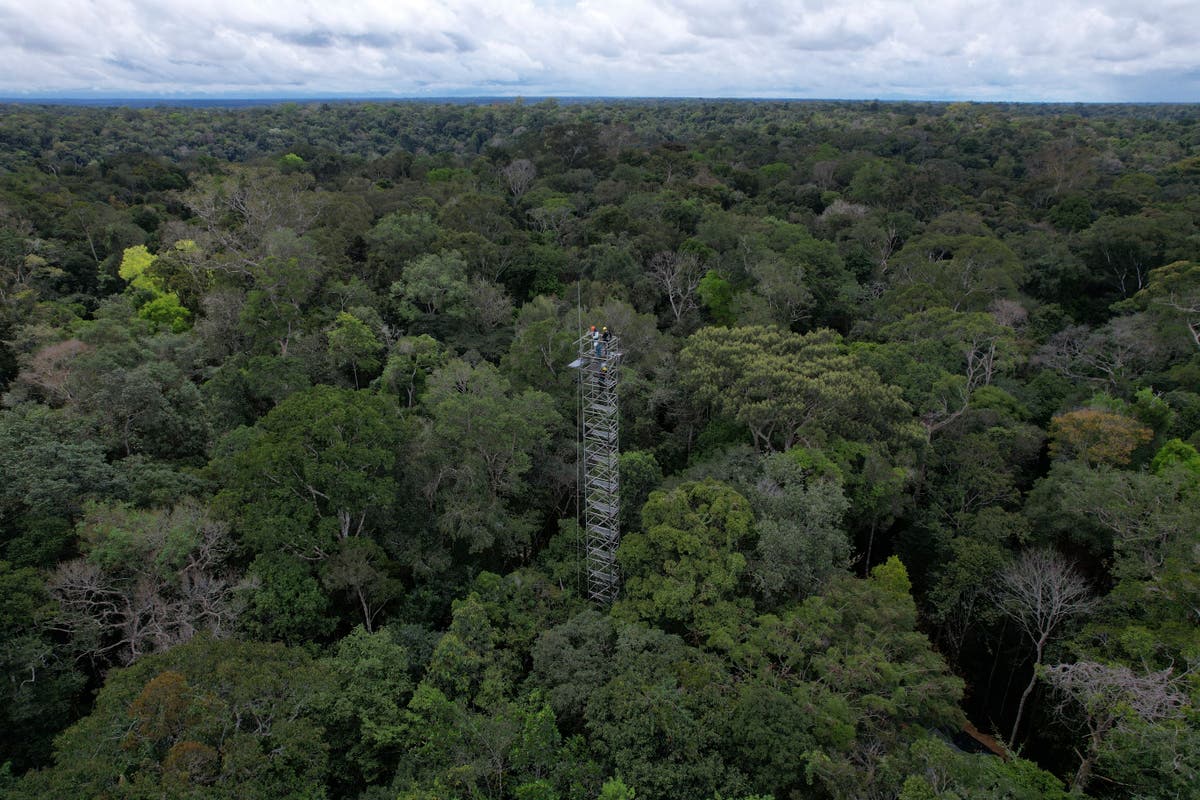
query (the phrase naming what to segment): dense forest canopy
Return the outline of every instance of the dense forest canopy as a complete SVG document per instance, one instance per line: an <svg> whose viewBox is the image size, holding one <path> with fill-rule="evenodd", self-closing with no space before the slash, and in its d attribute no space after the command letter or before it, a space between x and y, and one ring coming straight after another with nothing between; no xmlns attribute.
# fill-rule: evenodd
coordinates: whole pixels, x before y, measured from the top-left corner
<svg viewBox="0 0 1200 800"><path fill-rule="evenodd" d="M1052 106L743 101L514 102L487 104L293 103L238 109L0 106L0 785L7 796L615 800L684 798L1186 798L1200 782L1200 110L1192 106ZM578 520L576 337L593 322L621 335L621 597L606 609L585 600Z"/></svg>

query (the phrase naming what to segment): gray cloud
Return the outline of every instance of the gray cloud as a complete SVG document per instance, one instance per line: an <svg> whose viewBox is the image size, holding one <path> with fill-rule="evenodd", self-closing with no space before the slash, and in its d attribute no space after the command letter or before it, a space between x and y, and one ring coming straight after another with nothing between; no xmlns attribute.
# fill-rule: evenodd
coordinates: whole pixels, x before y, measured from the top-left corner
<svg viewBox="0 0 1200 800"><path fill-rule="evenodd" d="M280 41L304 47L323 48L334 46L337 40L331 32L324 30L309 30L311 31L287 32L275 35Z"/></svg>
<svg viewBox="0 0 1200 800"><path fill-rule="evenodd" d="M501 4L486 0L345 0L336 4L311 0L207 0L205 4L163 0L0 0L0 95L60 92L210 94L253 93L391 95L452 93L969 98L1031 100L1200 100L1200 5L1193 0L984 0L862 0L854 4L824 0L514 0Z"/></svg>

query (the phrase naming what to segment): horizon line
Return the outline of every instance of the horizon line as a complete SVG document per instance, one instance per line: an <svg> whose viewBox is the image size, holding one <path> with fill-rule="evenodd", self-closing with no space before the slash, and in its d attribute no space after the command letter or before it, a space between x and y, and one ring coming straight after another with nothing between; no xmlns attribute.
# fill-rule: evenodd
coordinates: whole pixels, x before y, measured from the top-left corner
<svg viewBox="0 0 1200 800"><path fill-rule="evenodd" d="M820 97L741 95L737 96L673 95L473 94L422 95L290 94L249 96L191 94L52 94L0 96L0 105L88 105L117 107L134 103L143 105L212 104L267 105L291 103L433 103L444 102L460 104L474 103L568 101L572 103L622 101L836 103L934 104L1013 105L1047 106L1054 105L1093 106L1200 106L1200 101L1174 100L1081 100L1059 99L1026 100L1014 99L980 99L957 97Z"/></svg>

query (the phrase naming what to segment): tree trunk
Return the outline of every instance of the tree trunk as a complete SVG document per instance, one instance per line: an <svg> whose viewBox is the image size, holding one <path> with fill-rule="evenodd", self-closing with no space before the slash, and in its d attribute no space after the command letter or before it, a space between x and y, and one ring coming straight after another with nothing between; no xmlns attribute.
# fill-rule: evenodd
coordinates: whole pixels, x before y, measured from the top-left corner
<svg viewBox="0 0 1200 800"><path fill-rule="evenodd" d="M1097 729L1092 729L1089 738L1089 746L1087 755L1083 757L1071 785L1071 792L1082 794L1090 780L1091 772L1099 753L1099 745L1102 734Z"/></svg>
<svg viewBox="0 0 1200 800"><path fill-rule="evenodd" d="M1037 643L1035 661L1033 665L1033 672L1029 682L1021 696L1009 741L1009 745L1015 749L1018 729L1023 716L1025 705L1036 684L1037 678L1037 667L1041 664L1046 637L1045 636Z"/></svg>
<svg viewBox="0 0 1200 800"><path fill-rule="evenodd" d="M985 694L990 704L992 697L992 689L995 673L999 660L1003 645L1004 638L1006 634L1008 619L1004 618L999 638L996 644L996 649L994 653L993 662L989 671Z"/></svg>
<svg viewBox="0 0 1200 800"><path fill-rule="evenodd" d="M877 523L873 517L870 527L868 542L863 568L863 578L868 577L870 572L872 552Z"/></svg>
<svg viewBox="0 0 1200 800"><path fill-rule="evenodd" d="M364 616L364 624L365 628L368 633L373 633L373 616L370 612L368 600L361 585L356 587L356 593L359 600L362 612Z"/></svg>

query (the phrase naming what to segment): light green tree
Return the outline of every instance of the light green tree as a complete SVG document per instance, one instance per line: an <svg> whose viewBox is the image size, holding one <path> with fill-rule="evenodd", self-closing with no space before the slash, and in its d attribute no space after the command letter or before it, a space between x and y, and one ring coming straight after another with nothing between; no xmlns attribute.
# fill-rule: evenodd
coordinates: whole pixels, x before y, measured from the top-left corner
<svg viewBox="0 0 1200 800"><path fill-rule="evenodd" d="M461 316L465 311L465 303L468 297L467 264L457 251L447 251L439 253L423 255L406 264L400 279L391 285L391 293L397 302L397 312L405 318L415 319L421 315L445 314Z"/></svg>
<svg viewBox="0 0 1200 800"><path fill-rule="evenodd" d="M424 390L429 376L448 361L450 357L444 346L431 336L423 334L417 336L408 336L399 338L391 348L382 374L378 380L379 386L399 395L410 409L416 404Z"/></svg>
<svg viewBox="0 0 1200 800"><path fill-rule="evenodd" d="M360 388L360 372L366 375L376 372L380 365L380 354L383 349L383 345L372 330L363 321L353 314L344 311L338 313L333 326L328 332L328 352L338 366L344 368L349 365L351 371L355 388Z"/></svg>
<svg viewBox="0 0 1200 800"><path fill-rule="evenodd" d="M736 626L749 610L749 603L739 592L747 564L744 552L754 545L753 513L747 500L730 487L713 481L685 484L670 492L654 491L643 508L643 530L625 535L616 554L625 580L623 594L613 612L618 618L637 619L717 648L729 648L736 637Z"/></svg>
<svg viewBox="0 0 1200 800"><path fill-rule="evenodd" d="M405 711L414 688L410 673L412 666L410 653L396 639L392 630L383 627L372 633L359 625L338 642L332 653L319 663L332 679L331 690L319 699L316 706L325 729L332 765L331 776L336 783L356 790L367 784L390 778L395 766L404 735Z"/></svg>

